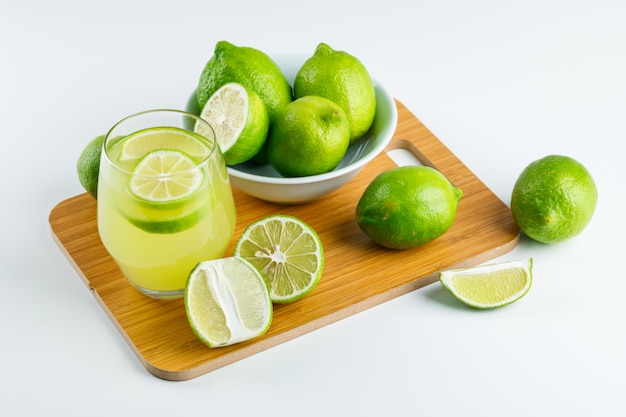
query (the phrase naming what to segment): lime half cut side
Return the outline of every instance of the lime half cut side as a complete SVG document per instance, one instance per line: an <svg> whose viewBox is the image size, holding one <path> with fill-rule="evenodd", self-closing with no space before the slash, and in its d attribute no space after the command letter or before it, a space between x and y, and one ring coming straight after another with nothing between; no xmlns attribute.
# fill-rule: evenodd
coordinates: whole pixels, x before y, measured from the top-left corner
<svg viewBox="0 0 626 417"><path fill-rule="evenodd" d="M324 263L323 247L318 235L311 227L298 218L284 215L272 215L261 219L249 225L244 231L238 240L235 247L235 255L243 258L250 262L261 274L267 285L271 299L274 303L281 304L292 302L300 299L311 292L319 281L322 274Z"/></svg>
<svg viewBox="0 0 626 417"><path fill-rule="evenodd" d="M141 159L151 152L160 149L177 149L182 151L191 156L198 161L201 161L209 155L211 150L198 134L181 128L173 127L155 127L141 130L130 135L124 140L118 159L120 161L132 161Z"/></svg>
<svg viewBox="0 0 626 417"><path fill-rule="evenodd" d="M203 108L200 115L215 131L215 135L227 165L233 165L245 162L250 159L260 151L267 137L269 126L269 118L264 104L257 94L237 82L230 82L219 88L209 99ZM196 123L196 131L202 134L202 129L207 127L203 124Z"/></svg>
<svg viewBox="0 0 626 417"><path fill-rule="evenodd" d="M520 299L529 291L532 281L532 269L533 263L532 258L521 260L511 261L468 268L448 270L440 272L440 282L454 297L469 306L480 309L488 309L495 308L510 304Z"/></svg>
<svg viewBox="0 0 626 417"><path fill-rule="evenodd" d="M273 314L273 307L264 282L258 271L244 259L236 257L229 257L201 262L190 273L185 290L184 302L188 320L196 336L209 347L222 347L245 341L264 334L270 326Z"/></svg>

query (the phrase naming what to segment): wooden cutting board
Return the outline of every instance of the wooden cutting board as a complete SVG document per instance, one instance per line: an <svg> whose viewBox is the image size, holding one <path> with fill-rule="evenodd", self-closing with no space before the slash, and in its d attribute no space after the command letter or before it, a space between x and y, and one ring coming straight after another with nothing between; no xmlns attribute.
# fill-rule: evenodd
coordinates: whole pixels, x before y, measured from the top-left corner
<svg viewBox="0 0 626 417"><path fill-rule="evenodd" d="M285 206L267 203L233 189L239 218L235 234L225 256L232 255L235 240L249 223L271 214L289 214L300 218L317 230L325 250L325 266L321 280L312 293L295 303L275 306L272 325L266 334L258 338L229 347L209 349L197 339L188 324L182 300L165 301L152 299L139 293L128 284L103 246L97 233L95 200L85 193L61 202L52 211L49 217L53 237L101 306L124 337L141 362L151 374L166 380L187 380L209 372L436 281L440 270L456 267L477 265L512 250L519 240L519 231L507 206L500 200L403 105L398 100L398 126L388 149L404 148L411 152L424 164L438 169L464 192L453 226L440 238L421 247L404 251L386 249L375 244L358 228L354 218L356 205L366 186L381 172L396 166L385 151L373 160L350 182L321 200L300 206Z"/></svg>

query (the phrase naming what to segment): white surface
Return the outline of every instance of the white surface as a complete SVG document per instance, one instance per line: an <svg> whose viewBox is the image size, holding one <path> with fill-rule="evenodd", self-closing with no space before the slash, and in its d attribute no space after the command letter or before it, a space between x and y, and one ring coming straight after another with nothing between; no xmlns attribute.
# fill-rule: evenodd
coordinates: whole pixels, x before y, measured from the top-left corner
<svg viewBox="0 0 626 417"><path fill-rule="evenodd" d="M2 336L0 397L3 416L42 416L57 412L67 416L148 415L244 415L527 416L531 415L626 416L624 400L626 353L626 280L623 272L625 199L621 149L626 133L626 3L621 0L431 1L292 2L124 1L95 2L26 0L0 3L0 136L3 140L0 275L5 296L0 304ZM310 51L321 41L358 56L375 76L507 204L516 177L530 161L555 152L578 158L594 174L600 194L596 215L586 230L574 240L548 247L526 239L501 259L535 258L533 287L521 301L501 309L481 313L458 305L437 283L188 382L160 381L145 370L54 243L48 227L48 215L56 203L82 192L75 173L75 162L84 145L121 118L136 111L160 107L183 107L216 41L224 39L273 53Z"/></svg>

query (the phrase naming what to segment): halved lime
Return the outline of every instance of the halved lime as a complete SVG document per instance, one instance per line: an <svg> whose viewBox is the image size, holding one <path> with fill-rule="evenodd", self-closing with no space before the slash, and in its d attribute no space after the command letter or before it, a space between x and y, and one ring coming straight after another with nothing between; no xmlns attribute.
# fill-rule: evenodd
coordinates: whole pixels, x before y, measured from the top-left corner
<svg viewBox="0 0 626 417"><path fill-rule="evenodd" d="M211 152L206 143L195 133L187 130L175 127L156 127L138 131L126 137L121 149L118 160L121 161L128 161L140 159L153 151L161 149L177 149L182 151L199 161L205 158Z"/></svg>
<svg viewBox="0 0 626 417"><path fill-rule="evenodd" d="M270 326L273 314L273 308L264 282L258 271L244 259L236 257L229 257L220 259L201 262L190 273L186 286L184 300L187 317L192 328L197 337L210 347L219 347L241 342L264 334Z"/></svg>
<svg viewBox="0 0 626 417"><path fill-rule="evenodd" d="M455 298L472 307L482 309L489 309L503 306L517 301L529 291L532 281L532 258L522 260L512 261L467 268L449 270L440 272L440 282Z"/></svg>
<svg viewBox="0 0 626 417"><path fill-rule="evenodd" d="M269 290L271 300L275 303L286 303L295 301L310 293L318 282L322 274L324 263L323 247L318 235L311 227L298 218L284 215L272 215L261 219L249 225L244 231L236 243L234 253L250 262L261 274Z"/></svg>
<svg viewBox="0 0 626 417"><path fill-rule="evenodd" d="M201 111L200 115L213 129L227 165L233 165L245 162L258 153L264 144L267 137L269 126L269 119L264 103L257 94L238 83L232 82L223 85L210 97ZM196 131L202 134L203 125L196 123Z"/></svg>
<svg viewBox="0 0 626 417"><path fill-rule="evenodd" d="M188 197L198 190L203 182L204 176L203 170L196 168L196 163L192 157L181 151L170 149L158 149L147 154L137 165L131 176L129 183L129 190L133 195L142 200L153 203L161 203L177 201Z"/></svg>

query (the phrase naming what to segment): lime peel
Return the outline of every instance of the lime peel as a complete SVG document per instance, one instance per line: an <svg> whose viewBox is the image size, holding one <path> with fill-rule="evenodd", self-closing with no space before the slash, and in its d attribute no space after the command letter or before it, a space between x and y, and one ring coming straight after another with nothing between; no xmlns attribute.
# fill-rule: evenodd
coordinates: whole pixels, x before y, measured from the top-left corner
<svg viewBox="0 0 626 417"><path fill-rule="evenodd" d="M440 272L440 282L455 298L471 307L482 309L492 309L513 303L523 297L530 289L532 282L532 270L533 262L531 258L521 260L490 264L469 268L452 269Z"/></svg>
<svg viewBox="0 0 626 417"><path fill-rule="evenodd" d="M374 84L368 71L360 60L347 52L335 50L324 42L318 44L313 55L307 59L298 71L294 80L293 90L295 99L311 95L324 97L334 102L344 110L349 123L349 144L352 145L365 135L372 125L375 117L376 107L376 96Z"/></svg>
<svg viewBox="0 0 626 417"><path fill-rule="evenodd" d="M105 137L104 135L100 135L90 141L83 150L80 155L76 165L79 181L87 193L97 200L97 192L100 161Z"/></svg>
<svg viewBox="0 0 626 417"><path fill-rule="evenodd" d="M512 191L510 204L513 218L522 231L530 238L543 243L557 243L573 238L583 231L591 220L595 211L598 197L598 191L593 178L588 170L579 162L571 157L560 155L549 155L532 162L521 172L515 183Z"/></svg>
<svg viewBox="0 0 626 417"><path fill-rule="evenodd" d="M454 185L439 171L431 167L410 165L393 168L382 172L373 179L363 192L356 206L355 219L360 229L376 243L387 248L402 250L409 249L431 242L446 233L452 226L455 220L459 202L463 195L462 190Z"/></svg>
<svg viewBox="0 0 626 417"><path fill-rule="evenodd" d="M335 169L344 157L349 146L350 136L350 128L348 119L344 110L338 105L329 99L317 96L305 96L291 102L280 109L272 123L267 143L267 153L270 164L283 176L290 177L310 176L329 172Z"/></svg>
<svg viewBox="0 0 626 417"><path fill-rule="evenodd" d="M238 82L248 89L254 91L264 103L270 120L281 107L292 101L292 88L279 66L265 53L255 48L235 45L222 39L215 44L214 52L202 71L196 92L196 96L199 108L203 108L211 95L223 85L229 82Z"/></svg>

